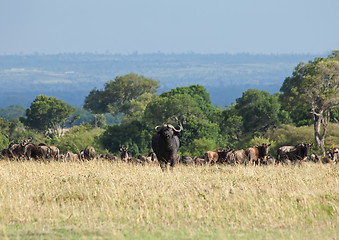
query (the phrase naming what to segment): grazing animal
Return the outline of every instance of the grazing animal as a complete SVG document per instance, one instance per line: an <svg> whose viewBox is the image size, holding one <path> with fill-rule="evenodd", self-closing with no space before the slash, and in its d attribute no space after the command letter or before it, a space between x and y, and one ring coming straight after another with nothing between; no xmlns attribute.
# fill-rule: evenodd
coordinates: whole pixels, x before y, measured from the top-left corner
<svg viewBox="0 0 339 240"><path fill-rule="evenodd" d="M37 160L38 159L49 159L50 157L50 150L48 146L44 145L37 145L29 143L30 144L25 145L25 149L24 154L25 158L29 160L33 159Z"/></svg>
<svg viewBox="0 0 339 240"><path fill-rule="evenodd" d="M332 160L334 163L338 163L339 161L339 148L337 147L333 148L332 147L329 151L329 156Z"/></svg>
<svg viewBox="0 0 339 240"><path fill-rule="evenodd" d="M248 163L257 164L255 165L260 165L265 162L266 162L266 160L268 152L268 147L272 145L264 143L258 146L254 146L249 148L247 148L245 152L247 157L247 162L246 160L245 165Z"/></svg>
<svg viewBox="0 0 339 240"><path fill-rule="evenodd" d="M306 143L301 143L294 146L284 146L280 147L277 151L277 159L276 157L277 163L287 163L288 160L292 162L292 163L296 163L296 161L301 161L308 157L310 152L310 148L313 146L313 142L312 144Z"/></svg>
<svg viewBox="0 0 339 240"><path fill-rule="evenodd" d="M169 162L172 170L177 160L178 155L177 153L179 148L180 142L178 137L181 133L183 129L180 123L179 129L175 129L173 125L169 124L165 124L162 126L156 126L155 129L156 133L152 136L152 148L158 160L160 166L162 170L167 170L167 165Z"/></svg>
<svg viewBox="0 0 339 240"><path fill-rule="evenodd" d="M58 148L55 146L49 146L50 150L50 157L55 160L59 160L60 152L59 148Z"/></svg>
<svg viewBox="0 0 339 240"><path fill-rule="evenodd" d="M133 157L129 157L128 160L128 162L134 164L139 164L144 165L147 163L142 159Z"/></svg>
<svg viewBox="0 0 339 240"><path fill-rule="evenodd" d="M187 165L193 165L194 163L194 161L192 157L188 156L182 156L181 161L182 164Z"/></svg>
<svg viewBox="0 0 339 240"><path fill-rule="evenodd" d="M155 153L153 152L151 152L148 154L149 155L147 156L151 158L151 162L154 163L158 163L158 160Z"/></svg>
<svg viewBox="0 0 339 240"><path fill-rule="evenodd" d="M10 159L11 157L12 156L10 151L8 150L10 149L4 149L0 151L0 159L5 158L6 158Z"/></svg>
<svg viewBox="0 0 339 240"><path fill-rule="evenodd" d="M324 164L333 164L334 162L331 158L331 157L326 156L322 158L321 162Z"/></svg>
<svg viewBox="0 0 339 240"><path fill-rule="evenodd" d="M118 161L118 157L110 154L100 154L99 158L111 161Z"/></svg>
<svg viewBox="0 0 339 240"><path fill-rule="evenodd" d="M39 147L41 147L45 148L46 147L50 149L46 150L50 153L49 154L48 158L55 159L53 160L58 160L59 158L60 151L59 148L58 148L54 146L50 146L43 143L41 143L40 142Z"/></svg>
<svg viewBox="0 0 339 240"><path fill-rule="evenodd" d="M96 156L96 152L94 148L90 146L88 146L82 151L83 153L83 158L88 160L89 162L92 158L93 160Z"/></svg>
<svg viewBox="0 0 339 240"><path fill-rule="evenodd" d="M10 143L8 149L10 153L10 157L13 158L19 159L24 156L25 152L25 146L32 140L30 139L26 140L24 140L20 143Z"/></svg>
<svg viewBox="0 0 339 240"><path fill-rule="evenodd" d="M213 151L207 151L205 154L204 161L205 159L204 163L207 164L213 164L217 162L219 158L219 154L218 154L217 150Z"/></svg>
<svg viewBox="0 0 339 240"><path fill-rule="evenodd" d="M137 159L141 160L142 162L147 163L151 161L151 158L147 156L142 155L138 155Z"/></svg>
<svg viewBox="0 0 339 240"><path fill-rule="evenodd" d="M157 160L155 154L153 152L149 153L147 156L141 155L140 155L136 158L142 161L144 163L152 164L157 162Z"/></svg>
<svg viewBox="0 0 339 240"><path fill-rule="evenodd" d="M232 149L224 148L220 149L217 150L218 156L217 164L218 163L223 163L227 162L227 156L228 156L231 151L232 153Z"/></svg>
<svg viewBox="0 0 339 240"><path fill-rule="evenodd" d="M66 161L72 161L70 162L79 161L81 159L80 156L79 152L78 154L73 153L69 151L68 151L65 156L64 159Z"/></svg>
<svg viewBox="0 0 339 240"><path fill-rule="evenodd" d="M203 165L205 161L204 158L202 158L195 156L194 158L193 156L193 160L195 164L196 165Z"/></svg>
<svg viewBox="0 0 339 240"><path fill-rule="evenodd" d="M244 150L242 149L240 150L238 150L229 152L227 162L228 163L232 165L234 165L245 164L247 160L247 156Z"/></svg>
<svg viewBox="0 0 339 240"><path fill-rule="evenodd" d="M316 154L312 154L309 156L309 160L315 163L319 162L320 159L319 156L316 155Z"/></svg>
<svg viewBox="0 0 339 240"><path fill-rule="evenodd" d="M207 151L204 158L205 160L205 164L214 164L218 162L221 163L226 162L227 157L227 153L231 150L227 149L218 149L214 151Z"/></svg>
<svg viewBox="0 0 339 240"><path fill-rule="evenodd" d="M120 157L121 161L123 161L127 162L129 158L128 151L129 149L126 147L121 147L120 149L121 153Z"/></svg>

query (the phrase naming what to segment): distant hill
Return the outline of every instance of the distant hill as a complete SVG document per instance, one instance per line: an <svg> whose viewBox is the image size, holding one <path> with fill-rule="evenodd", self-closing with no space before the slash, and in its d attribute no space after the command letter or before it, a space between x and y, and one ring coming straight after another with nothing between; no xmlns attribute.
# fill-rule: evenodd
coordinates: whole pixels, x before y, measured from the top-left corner
<svg viewBox="0 0 339 240"><path fill-rule="evenodd" d="M12 105L22 105L28 107L38 94L42 94L59 98L74 106L82 106L85 98L93 88L102 89L105 82L113 79L119 75L124 75L132 72L146 76L160 81L160 92L169 90L173 88L195 84L204 85L210 94L213 105L228 105L235 101L245 91L249 88L255 88L273 93L278 92L285 78L291 75L296 65L302 61L307 62L317 57L327 57L318 55L304 54L276 55L226 54L196 54L192 53L182 54L164 54L160 53L150 54L114 55L83 53L85 54L68 54L46 55L41 54L31 55L8 55L0 56L0 108Z"/></svg>

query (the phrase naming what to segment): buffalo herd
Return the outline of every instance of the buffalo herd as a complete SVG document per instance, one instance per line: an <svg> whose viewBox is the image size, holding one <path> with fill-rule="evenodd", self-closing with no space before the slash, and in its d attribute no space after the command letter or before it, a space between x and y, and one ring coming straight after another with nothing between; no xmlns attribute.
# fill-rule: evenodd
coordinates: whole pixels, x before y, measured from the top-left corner
<svg viewBox="0 0 339 240"><path fill-rule="evenodd" d="M152 138L152 147L153 151L146 156L140 155L135 158L130 156L128 152L128 147L120 147L121 152L120 157L108 154L103 154L97 155L95 149L89 146L75 154L69 151L65 154L61 154L58 148L54 146L50 146L42 143L38 144L33 144L31 139L23 140L19 143L10 143L8 147L0 151L0 158L23 160L40 160L73 161L99 159L103 159L113 161L118 161L141 164L159 164L162 170L166 170L169 164L172 170L176 163L180 163L186 165L211 165L218 164L241 165L259 165L282 164L292 164L301 163L304 161L309 161L327 163L339 163L339 147L333 147L328 151L326 156L320 157L314 154L310 154L310 150L313 144L305 143L300 143L294 146L282 146L278 148L276 157L275 159L268 155L268 149L271 144L264 143L259 145L253 146L246 149L234 150L230 148L223 148L205 152L204 157L193 157L185 156L179 157L178 152L180 143L179 139L183 129L181 124L177 130L172 124L163 124L165 125L155 127L155 133Z"/></svg>

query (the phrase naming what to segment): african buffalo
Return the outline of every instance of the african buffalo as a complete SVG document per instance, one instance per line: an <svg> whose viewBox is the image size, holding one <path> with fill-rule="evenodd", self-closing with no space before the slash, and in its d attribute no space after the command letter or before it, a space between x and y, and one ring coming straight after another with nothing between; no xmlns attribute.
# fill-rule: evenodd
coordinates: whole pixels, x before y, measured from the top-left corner
<svg viewBox="0 0 339 240"><path fill-rule="evenodd" d="M313 146L313 142L312 144L306 143L301 143L294 146L284 146L280 147L277 151L277 157L276 159L277 163L287 163L288 160L294 163L297 161L301 161L305 159L305 158L309 156L311 146Z"/></svg>
<svg viewBox="0 0 339 240"><path fill-rule="evenodd" d="M272 145L264 143L258 146L254 146L249 148L247 148L245 152L247 157L247 162L246 160L245 165L248 163L259 165L265 162L266 162L266 160L268 152L268 147Z"/></svg>
<svg viewBox="0 0 339 240"><path fill-rule="evenodd" d="M152 136L152 148L157 158L161 168L163 170L167 169L167 165L169 162L172 169L173 169L178 156L177 152L180 144L178 135L180 135L183 129L180 123L179 129L175 129L173 125L169 124L165 124L162 126L156 126L155 129L156 133Z"/></svg>

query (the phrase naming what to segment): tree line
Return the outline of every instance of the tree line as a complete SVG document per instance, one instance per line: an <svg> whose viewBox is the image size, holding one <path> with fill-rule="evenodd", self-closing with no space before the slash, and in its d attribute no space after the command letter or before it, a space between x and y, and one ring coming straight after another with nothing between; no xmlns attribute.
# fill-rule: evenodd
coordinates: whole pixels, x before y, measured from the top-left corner
<svg viewBox="0 0 339 240"><path fill-rule="evenodd" d="M292 141L301 140L315 142L316 151L323 153L330 144L338 144L339 136L332 137L330 143L325 143L329 128L338 126L339 110L339 51L333 51L331 55L326 58L316 58L312 61L298 64L291 76L285 79L279 93L273 94L255 89L249 89L242 94L233 105L223 108L217 107L212 105L209 94L203 86L195 85L180 87L158 94L159 81L133 73L118 77L105 83L102 89L92 89L85 99L83 108L94 114L94 118L91 122L65 129L67 125L74 123L81 116L75 113L75 108L56 98L39 95L25 111L25 116L18 119L10 120L0 119L0 147L24 137L32 137L37 141L47 142L56 146L65 151L76 151L83 148L82 144L93 145L101 152L117 153L122 146L127 146L132 154L147 154L151 149L151 137L154 132L154 127L166 123L174 125L181 123L184 129L181 139L180 154L200 156L206 151L224 147L244 148L254 144L273 142L296 144ZM277 134L290 127L295 133L308 126L313 126L313 136L311 140L307 134L295 138L286 136L285 140L277 140ZM121 124L107 125L105 115L108 113L121 118Z"/></svg>

